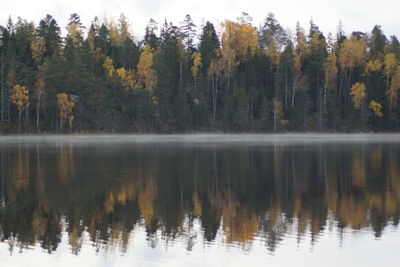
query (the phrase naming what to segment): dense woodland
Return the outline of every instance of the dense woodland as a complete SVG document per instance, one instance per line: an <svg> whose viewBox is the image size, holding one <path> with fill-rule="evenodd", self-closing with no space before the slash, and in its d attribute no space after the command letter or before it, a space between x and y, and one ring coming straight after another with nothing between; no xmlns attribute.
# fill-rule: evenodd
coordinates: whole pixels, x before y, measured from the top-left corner
<svg viewBox="0 0 400 267"><path fill-rule="evenodd" d="M225 20L220 26L207 22L197 27L188 14L178 26L166 21L161 25L150 19L143 40L130 34L130 24L123 14L117 21L94 18L89 28L82 25L79 15L72 14L68 23L66 36L62 37L60 27L51 15L46 15L37 25L19 17L15 23L10 17L6 26L0 26L1 80L1 115L0 132L86 132L101 131L124 132L155 132L159 133L220 131L225 132L342 131L396 131L400 129L398 92L400 88L400 42L395 36L386 37L380 26L375 26L370 33L356 31L346 36L339 22L337 33L325 35L311 20L308 31L298 24L293 32L286 29L269 13L259 28L255 27L250 16L244 12L237 20Z"/></svg>

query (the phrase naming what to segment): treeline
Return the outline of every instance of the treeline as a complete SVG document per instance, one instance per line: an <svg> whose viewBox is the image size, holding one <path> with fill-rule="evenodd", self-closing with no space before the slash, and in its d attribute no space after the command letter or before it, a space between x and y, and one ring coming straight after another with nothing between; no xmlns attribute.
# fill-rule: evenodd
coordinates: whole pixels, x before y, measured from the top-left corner
<svg viewBox="0 0 400 267"><path fill-rule="evenodd" d="M189 15L178 26L165 22L160 27L154 20L150 20L143 40L136 40L129 31L129 22L123 14L117 21L101 21L96 17L88 28L81 24L79 15L72 14L68 23L66 38L62 37L60 27L52 16L48 15L36 25L18 17L16 24L10 19L6 25L0 27L1 79L1 132L51 132L74 131L163 132L224 131L237 132L322 131L397 131L400 127L398 100L400 84L400 44L396 36L386 37L379 26L375 26L371 33L355 32L347 36L339 25L337 33L325 36L311 20L308 32L298 24L293 34L283 28L271 13L257 30L248 14L243 13L236 21L227 20L217 27L208 22L198 28Z"/></svg>

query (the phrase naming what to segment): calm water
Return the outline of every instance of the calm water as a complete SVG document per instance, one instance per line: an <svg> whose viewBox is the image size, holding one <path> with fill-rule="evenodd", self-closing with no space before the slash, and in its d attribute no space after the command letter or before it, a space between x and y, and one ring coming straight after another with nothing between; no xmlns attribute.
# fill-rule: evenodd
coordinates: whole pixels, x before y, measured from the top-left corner
<svg viewBox="0 0 400 267"><path fill-rule="evenodd" d="M0 266L242 266L250 263L254 266L341 266L398 266L399 256L396 251L400 242L399 220L400 214L400 135L195 135L191 136L128 136L0 137L1 172L0 197Z"/></svg>

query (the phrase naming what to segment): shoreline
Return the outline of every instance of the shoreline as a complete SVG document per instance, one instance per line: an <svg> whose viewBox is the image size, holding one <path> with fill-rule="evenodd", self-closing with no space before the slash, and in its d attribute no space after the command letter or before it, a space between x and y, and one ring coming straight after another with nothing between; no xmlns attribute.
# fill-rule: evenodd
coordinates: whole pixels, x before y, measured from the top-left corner
<svg viewBox="0 0 400 267"><path fill-rule="evenodd" d="M268 134L246 134L203 133L189 134L108 134L98 133L96 134L59 134L31 135L0 135L0 144L19 143L69 143L109 143L111 144L124 143L199 143L204 144L209 143L232 144L238 144L242 143L251 144L292 143L371 143L375 142L380 143L400 143L400 133L290 133Z"/></svg>

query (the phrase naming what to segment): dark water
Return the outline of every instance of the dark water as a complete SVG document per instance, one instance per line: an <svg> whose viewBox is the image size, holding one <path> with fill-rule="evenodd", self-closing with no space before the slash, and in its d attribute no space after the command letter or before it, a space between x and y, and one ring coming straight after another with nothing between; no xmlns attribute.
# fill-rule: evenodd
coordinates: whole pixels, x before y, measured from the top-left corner
<svg viewBox="0 0 400 267"><path fill-rule="evenodd" d="M0 208L0 266L242 266L250 263L254 266L286 266L290 265L325 266L395 266L400 258L396 251L400 242L398 227L400 213L400 135L289 135L279 136L257 135L225 136L204 135L200 136L132 136L0 137L1 173Z"/></svg>

